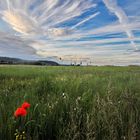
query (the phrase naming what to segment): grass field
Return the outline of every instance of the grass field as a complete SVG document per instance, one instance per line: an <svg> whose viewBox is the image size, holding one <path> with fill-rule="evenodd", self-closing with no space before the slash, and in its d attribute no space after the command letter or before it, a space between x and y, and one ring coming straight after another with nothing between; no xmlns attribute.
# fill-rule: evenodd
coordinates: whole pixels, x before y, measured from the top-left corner
<svg viewBox="0 0 140 140"><path fill-rule="evenodd" d="M0 140L15 140L14 132L18 128L19 122L14 116L14 112L18 106L20 106L25 100L32 104L24 121L24 129L27 135L27 139L36 140L140 140L140 67L42 67L20 66L0 66Z"/></svg>

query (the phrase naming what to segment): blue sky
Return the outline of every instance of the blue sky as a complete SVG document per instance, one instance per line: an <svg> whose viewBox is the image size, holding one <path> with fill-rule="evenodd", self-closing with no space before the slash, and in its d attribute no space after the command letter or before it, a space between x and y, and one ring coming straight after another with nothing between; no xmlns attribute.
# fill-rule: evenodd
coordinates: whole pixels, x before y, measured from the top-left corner
<svg viewBox="0 0 140 140"><path fill-rule="evenodd" d="M140 4L140 0L70 0L11 0L0 0L0 56L4 56L15 57L26 59L49 59L60 62L60 57L64 63L79 62L89 63L97 65L125 65L136 64L140 65L140 9L139 11Z"/></svg>

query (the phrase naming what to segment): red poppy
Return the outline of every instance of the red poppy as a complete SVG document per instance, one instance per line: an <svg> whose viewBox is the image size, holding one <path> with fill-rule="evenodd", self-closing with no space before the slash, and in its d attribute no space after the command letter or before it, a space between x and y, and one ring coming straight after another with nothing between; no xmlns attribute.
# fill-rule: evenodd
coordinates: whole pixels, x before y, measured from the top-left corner
<svg viewBox="0 0 140 140"><path fill-rule="evenodd" d="M30 106L31 105L27 102L24 102L21 107L25 109L29 108Z"/></svg>
<svg viewBox="0 0 140 140"><path fill-rule="evenodd" d="M15 117L26 116L27 115L27 111L23 108L17 108L17 109L14 114Z"/></svg>

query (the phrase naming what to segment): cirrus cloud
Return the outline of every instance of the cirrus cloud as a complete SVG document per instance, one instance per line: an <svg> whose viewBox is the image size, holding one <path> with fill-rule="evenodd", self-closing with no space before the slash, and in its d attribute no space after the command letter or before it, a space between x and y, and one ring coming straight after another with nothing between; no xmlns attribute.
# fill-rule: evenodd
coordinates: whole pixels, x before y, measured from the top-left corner
<svg viewBox="0 0 140 140"><path fill-rule="evenodd" d="M131 12L130 8L133 6L137 9L138 4L133 3L128 0L128 2L124 7L120 0L103 0L99 1L85 0L50 0L28 0L24 1L16 0L0 0L0 44L1 54L10 55L21 56L25 55L29 58L36 56L36 58L52 58L59 59L60 57L67 61L76 60L83 60L83 61L88 59L95 62L99 64L107 64L111 63L117 64L140 63L139 48L140 50L140 19L137 13ZM119 59L116 59L118 55ZM131 21L133 18L133 22Z"/></svg>

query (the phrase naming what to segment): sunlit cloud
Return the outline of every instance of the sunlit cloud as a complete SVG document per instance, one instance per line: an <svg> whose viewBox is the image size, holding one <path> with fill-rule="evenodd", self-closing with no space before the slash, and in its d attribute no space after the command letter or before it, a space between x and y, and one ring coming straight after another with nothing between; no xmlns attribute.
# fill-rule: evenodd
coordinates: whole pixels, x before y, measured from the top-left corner
<svg viewBox="0 0 140 140"><path fill-rule="evenodd" d="M37 33L38 30L39 32L39 30L36 25L36 23L31 19L27 17L29 16L22 14L24 13L20 13L20 11L11 11L13 12L9 11L4 11L3 14L3 20L7 22L14 30L22 34L28 35L29 34Z"/></svg>

